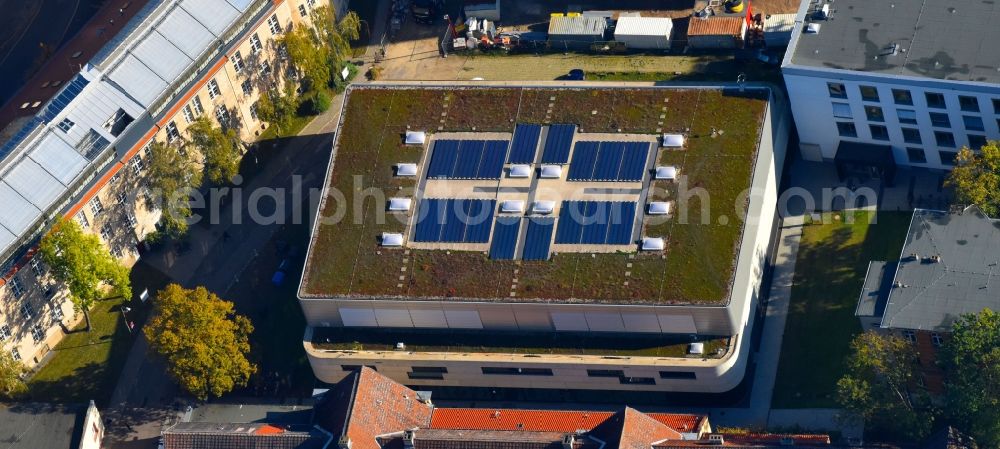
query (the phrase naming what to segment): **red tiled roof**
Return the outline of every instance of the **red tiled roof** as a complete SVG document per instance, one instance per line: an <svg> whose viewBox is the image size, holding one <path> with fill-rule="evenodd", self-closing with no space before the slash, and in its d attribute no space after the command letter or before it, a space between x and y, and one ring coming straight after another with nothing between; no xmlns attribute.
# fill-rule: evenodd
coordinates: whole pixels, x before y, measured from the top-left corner
<svg viewBox="0 0 1000 449"><path fill-rule="evenodd" d="M667 441L653 446L658 449L688 448L699 447L744 448L775 448L779 447L798 448L830 447L831 441L828 435L804 434L786 434L752 433L750 434L723 434L723 444L710 444L708 434L699 440L675 441Z"/></svg>
<svg viewBox="0 0 1000 449"><path fill-rule="evenodd" d="M623 449L648 449L653 443L669 439L678 440L684 438L680 433L634 409L627 407L625 409L617 413L598 426L592 429L590 433L605 441L608 447Z"/></svg>
<svg viewBox="0 0 1000 449"><path fill-rule="evenodd" d="M496 409L447 408L436 408L433 412L430 428L445 429L519 430L530 431L573 432L577 430L590 430L613 415L611 412L542 410ZM689 432L696 431L703 417L697 415L681 414L651 413L649 417L679 432Z"/></svg>
<svg viewBox="0 0 1000 449"><path fill-rule="evenodd" d="M731 36L742 37L742 33L743 27L746 22L743 16L722 17L716 16L712 16L707 18L701 18L693 17L690 19L687 32L688 36L729 35Z"/></svg>
<svg viewBox="0 0 1000 449"><path fill-rule="evenodd" d="M432 407L419 401L414 391L381 375L369 368L363 367L357 374L357 381L348 418L346 433L351 440L353 449L380 449L375 436L429 425ZM342 429L327 429L338 433Z"/></svg>

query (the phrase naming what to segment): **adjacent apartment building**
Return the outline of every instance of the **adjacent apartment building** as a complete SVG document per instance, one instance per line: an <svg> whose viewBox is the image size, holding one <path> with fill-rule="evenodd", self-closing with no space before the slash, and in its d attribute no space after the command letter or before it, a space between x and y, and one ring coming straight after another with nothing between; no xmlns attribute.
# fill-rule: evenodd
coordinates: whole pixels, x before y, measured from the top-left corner
<svg viewBox="0 0 1000 449"><path fill-rule="evenodd" d="M992 24L1000 12L1000 8L992 2L954 2L946 0L905 0L883 1L851 0L802 1L793 37L781 66L800 140L800 151L804 160L827 161L892 170L887 164L949 170L959 149L966 146L976 150L988 140L1000 139L1000 53L992 46L1000 36L1000 29Z"/></svg>
<svg viewBox="0 0 1000 449"><path fill-rule="evenodd" d="M161 214L146 197L144 171L152 142L179 143L188 125L201 115L238 131L242 141L252 142L267 125L257 118L256 105L260 92L292 73L276 40L293 26L308 23L312 9L330 3L339 15L347 9L345 1L301 0L163 0L146 2L117 33L68 80L58 80L58 94L37 109L35 114L17 119L4 131L0 149L0 266L0 345L17 359L32 367L60 340L65 329L79 320L63 288L56 284L35 252L38 239L59 216L73 217L88 231L98 234L114 255L130 265L138 259L138 245L154 228Z"/></svg>

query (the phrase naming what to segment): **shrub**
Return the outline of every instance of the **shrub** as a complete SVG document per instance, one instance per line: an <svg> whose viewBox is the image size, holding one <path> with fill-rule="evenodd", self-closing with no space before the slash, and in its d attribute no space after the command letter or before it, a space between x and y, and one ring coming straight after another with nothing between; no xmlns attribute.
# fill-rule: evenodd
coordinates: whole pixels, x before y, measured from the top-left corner
<svg viewBox="0 0 1000 449"><path fill-rule="evenodd" d="M367 78L372 81L375 81L381 78L382 74L382 67L372 66L369 70L367 74Z"/></svg>
<svg viewBox="0 0 1000 449"><path fill-rule="evenodd" d="M312 99L312 106L314 114L318 114L322 113L326 111L330 108L331 104L331 100L330 95L326 92L321 90L315 94L315 95Z"/></svg>

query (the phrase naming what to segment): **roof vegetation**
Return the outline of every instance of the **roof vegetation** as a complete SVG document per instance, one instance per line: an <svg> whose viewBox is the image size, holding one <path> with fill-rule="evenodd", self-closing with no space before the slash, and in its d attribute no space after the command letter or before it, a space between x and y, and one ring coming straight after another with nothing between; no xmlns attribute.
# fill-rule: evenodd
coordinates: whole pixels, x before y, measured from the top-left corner
<svg viewBox="0 0 1000 449"><path fill-rule="evenodd" d="M728 298L742 226L747 204L736 205L742 191L749 188L765 101L715 89L649 88L398 88L365 86L350 88L327 188L344 193L345 198L326 197L320 217L332 216L337 208L347 214L335 224L321 223L314 232L300 295L304 297L358 297L443 298L503 301L547 301L652 304L725 303ZM381 189L387 198L416 187L416 179L393 177L394 164L419 161L423 148L403 146L401 135L408 129L432 132L512 132L516 123L574 123L585 133L632 133L683 132L688 138L685 150L662 151L660 161L678 166L690 189L701 187L710 193L709 222L702 223L698 197L691 200L687 224L678 223L677 217L644 228L643 235L662 236L668 241L665 253L556 254L545 262L491 260L481 252L381 248L377 238L384 232L405 232L405 224L390 217L385 223L376 223L377 212L386 206L371 196L356 204L353 192L370 188ZM653 197L676 198L675 186L658 181Z"/></svg>

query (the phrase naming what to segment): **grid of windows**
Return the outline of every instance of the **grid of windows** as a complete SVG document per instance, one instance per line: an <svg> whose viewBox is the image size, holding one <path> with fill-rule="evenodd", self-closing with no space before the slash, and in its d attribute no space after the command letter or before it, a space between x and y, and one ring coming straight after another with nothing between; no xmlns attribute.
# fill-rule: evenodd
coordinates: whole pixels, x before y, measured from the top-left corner
<svg viewBox="0 0 1000 449"><path fill-rule="evenodd" d="M853 114L849 104L843 103L834 102L832 105L833 112L833 116L837 118L849 119L853 119Z"/></svg>
<svg viewBox="0 0 1000 449"><path fill-rule="evenodd" d="M828 82L828 91L831 98L847 99L846 89L843 83L836 83Z"/></svg>
<svg viewBox="0 0 1000 449"><path fill-rule="evenodd" d="M299 12L302 17L306 17L308 14L308 13L305 6L303 5L299 5L298 8Z"/></svg>
<svg viewBox="0 0 1000 449"><path fill-rule="evenodd" d="M926 92L925 96L928 107L942 109L946 108L946 104L944 95L940 93Z"/></svg>
<svg viewBox="0 0 1000 449"><path fill-rule="evenodd" d="M0 326L0 341L5 341L11 337L11 330L9 326L10 325L3 324L5 325Z"/></svg>
<svg viewBox="0 0 1000 449"><path fill-rule="evenodd" d="M198 116L202 115L204 113L204 109L198 95L194 95L191 105L193 108L195 115Z"/></svg>
<svg viewBox="0 0 1000 449"><path fill-rule="evenodd" d="M170 121L165 127L166 135L168 143L172 143L177 140L180 136L179 131L174 121Z"/></svg>
<svg viewBox="0 0 1000 449"><path fill-rule="evenodd" d="M931 336L931 340L932 344L936 347L938 347L942 346L943 342L943 338L940 334L936 333L932 333Z"/></svg>
<svg viewBox="0 0 1000 449"><path fill-rule="evenodd" d="M131 167L134 174L138 175L144 168L144 162L141 156L137 154L131 160Z"/></svg>
<svg viewBox="0 0 1000 449"><path fill-rule="evenodd" d="M898 122L905 124L917 124L917 119L916 112L912 110L902 109L898 109L897 112Z"/></svg>
<svg viewBox="0 0 1000 449"><path fill-rule="evenodd" d="M252 120L256 121L259 119L258 116L258 108L259 102L254 102L254 103L250 105L249 110Z"/></svg>
<svg viewBox="0 0 1000 449"><path fill-rule="evenodd" d="M879 101L879 96L877 88L873 86L858 86L863 100L875 102Z"/></svg>
<svg viewBox="0 0 1000 449"><path fill-rule="evenodd" d="M262 48L261 42L257 33L254 33L250 38L250 43L251 53L255 54L260 52Z"/></svg>
<svg viewBox="0 0 1000 449"><path fill-rule="evenodd" d="M870 131L873 139L886 141L889 140L889 136L888 131L886 127L882 125L869 125Z"/></svg>
<svg viewBox="0 0 1000 449"><path fill-rule="evenodd" d="M64 315L62 309L60 309L62 308L57 306L52 308L51 313L52 319L55 321L60 321L63 319Z"/></svg>
<svg viewBox="0 0 1000 449"><path fill-rule="evenodd" d="M104 224L101 228L101 229L100 233L102 238L106 241L110 241L112 236L113 236L113 230L110 224Z"/></svg>
<svg viewBox="0 0 1000 449"><path fill-rule="evenodd" d="M969 148L973 150L978 150L985 146L986 142L986 137L981 135L968 134Z"/></svg>
<svg viewBox="0 0 1000 449"><path fill-rule="evenodd" d="M951 126L949 116L945 113L930 112L929 115L933 127L941 127L948 128Z"/></svg>
<svg viewBox="0 0 1000 449"><path fill-rule="evenodd" d="M9 281L10 289L12 293L15 298L19 298L23 295L24 291L23 285L19 279L15 274Z"/></svg>
<svg viewBox="0 0 1000 449"><path fill-rule="evenodd" d="M992 101L993 109L994 113L1000 115L1000 98L993 98Z"/></svg>
<svg viewBox="0 0 1000 449"><path fill-rule="evenodd" d="M895 104L904 105L913 105L913 101L912 96L909 90L901 89L892 89L892 93Z"/></svg>
<svg viewBox="0 0 1000 449"><path fill-rule="evenodd" d="M104 207L102 203L99 198L95 196L89 203L92 212L95 217L99 215L103 211Z"/></svg>
<svg viewBox="0 0 1000 449"><path fill-rule="evenodd" d="M121 173L122 172L118 171L112 177L109 182L111 184L115 184L120 180L121 176Z"/></svg>
<svg viewBox="0 0 1000 449"><path fill-rule="evenodd" d="M241 87L244 94L248 96L252 94L253 88L253 86L250 80L246 80L242 82Z"/></svg>
<svg viewBox="0 0 1000 449"><path fill-rule="evenodd" d="M122 204L126 203L127 199L127 193L124 191L122 191L116 194L117 203Z"/></svg>
<svg viewBox="0 0 1000 449"><path fill-rule="evenodd" d="M232 62L234 70L237 74L241 73L244 67L244 63L241 55L239 51L236 51L231 57Z"/></svg>
<svg viewBox="0 0 1000 449"><path fill-rule="evenodd" d="M194 120L194 115L192 110L190 104L189 105L185 105L182 111L185 122L189 124L193 122Z"/></svg>
<svg viewBox="0 0 1000 449"><path fill-rule="evenodd" d="M906 150L908 159L910 163L926 163L926 156L924 151L922 148L908 147Z"/></svg>
<svg viewBox="0 0 1000 449"><path fill-rule="evenodd" d="M214 99L213 100L221 94L217 81L213 77L208 83L208 91L210 99Z"/></svg>
<svg viewBox="0 0 1000 449"><path fill-rule="evenodd" d="M272 14L272 15L267 21L269 28L270 32L274 35L281 33L281 28L276 14Z"/></svg>
<svg viewBox="0 0 1000 449"><path fill-rule="evenodd" d="M955 148L956 144L954 136L951 132L943 131L935 131L935 136L936 144L940 147Z"/></svg>
<svg viewBox="0 0 1000 449"><path fill-rule="evenodd" d="M133 227L135 227L137 223L137 220L135 214L130 211L126 213L126 220L129 225Z"/></svg>
<svg viewBox="0 0 1000 449"><path fill-rule="evenodd" d="M31 331L33 337L34 343L38 343L45 339L45 333L40 324L36 324L32 326Z"/></svg>
<svg viewBox="0 0 1000 449"><path fill-rule="evenodd" d="M913 343L917 342L916 341L916 337L915 333L911 330L903 330L902 333L904 338L910 342Z"/></svg>
<svg viewBox="0 0 1000 449"><path fill-rule="evenodd" d="M961 111L974 112L980 112L979 102L977 98L973 96L959 96L959 103Z"/></svg>
<svg viewBox="0 0 1000 449"><path fill-rule="evenodd" d="M919 130L915 128L901 128L904 142L918 144L922 143L921 136Z"/></svg>
<svg viewBox="0 0 1000 449"><path fill-rule="evenodd" d="M85 229L89 228L89 222L85 215L84 215L82 211L75 216L75 218L82 228Z"/></svg>
<svg viewBox="0 0 1000 449"><path fill-rule="evenodd" d="M10 354L11 352L11 356L14 361L21 361L21 357L17 348L16 347L11 349Z"/></svg>
<svg viewBox="0 0 1000 449"><path fill-rule="evenodd" d="M73 121L68 118L64 118L57 126L58 128L64 132L69 132L75 124Z"/></svg>
<svg viewBox="0 0 1000 449"><path fill-rule="evenodd" d="M20 308L20 312L22 316L25 320L30 320L34 315L34 311L32 307L29 303L23 303Z"/></svg>
<svg viewBox="0 0 1000 449"><path fill-rule="evenodd" d="M865 110L866 116L869 121L884 122L884 113L881 107L877 106L865 106Z"/></svg>
<svg viewBox="0 0 1000 449"><path fill-rule="evenodd" d="M215 114L218 121L221 126L226 126L229 122L230 115L229 111L224 104L219 104L216 108Z"/></svg>
<svg viewBox="0 0 1000 449"><path fill-rule="evenodd" d="M31 259L29 263L31 267L32 271L36 277L40 277L44 275L45 269L44 271L44 266L40 260L39 260L41 256L36 256Z"/></svg>
<svg viewBox="0 0 1000 449"><path fill-rule="evenodd" d="M958 153L953 151L944 151L939 151L939 157L942 165L954 165Z"/></svg>
<svg viewBox="0 0 1000 449"><path fill-rule="evenodd" d="M259 70L260 76L264 77L268 76L271 72L271 69L267 61L261 61Z"/></svg>
<svg viewBox="0 0 1000 449"><path fill-rule="evenodd" d="M856 128L854 124L849 122L837 122L838 134L842 137L857 137L857 132Z"/></svg>
<svg viewBox="0 0 1000 449"><path fill-rule="evenodd" d="M963 123L966 130L977 131L984 131L985 129L983 121L981 117L977 116L963 116Z"/></svg>

